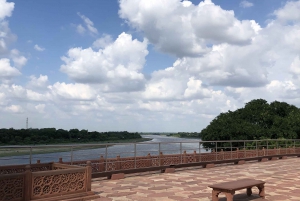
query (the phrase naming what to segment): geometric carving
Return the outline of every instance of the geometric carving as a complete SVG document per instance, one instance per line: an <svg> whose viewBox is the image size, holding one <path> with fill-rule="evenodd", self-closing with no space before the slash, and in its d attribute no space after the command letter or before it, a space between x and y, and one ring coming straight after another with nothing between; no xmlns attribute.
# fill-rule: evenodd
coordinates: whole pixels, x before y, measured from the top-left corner
<svg viewBox="0 0 300 201"><path fill-rule="evenodd" d="M24 182L24 178L23 176L19 176L19 177L1 179L0 182L0 201L19 200L21 200L22 199L24 194L23 190Z"/></svg>
<svg viewBox="0 0 300 201"><path fill-rule="evenodd" d="M68 192L80 191L85 189L84 182L85 184L85 172L78 172L74 173L67 173L55 175L43 176L34 176L33 174L33 197L44 196L44 195L65 193Z"/></svg>

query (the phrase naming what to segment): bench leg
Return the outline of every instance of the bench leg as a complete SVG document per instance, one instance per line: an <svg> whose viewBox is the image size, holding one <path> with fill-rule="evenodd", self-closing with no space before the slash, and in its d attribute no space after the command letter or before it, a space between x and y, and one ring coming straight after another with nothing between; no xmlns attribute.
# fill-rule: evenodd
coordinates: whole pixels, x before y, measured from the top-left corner
<svg viewBox="0 0 300 201"><path fill-rule="evenodd" d="M221 192L222 191L212 190L212 201L218 201L218 199L219 201L218 196Z"/></svg>
<svg viewBox="0 0 300 201"><path fill-rule="evenodd" d="M257 187L259 191L259 196L263 199L265 199L265 191L264 184L258 186Z"/></svg>
<svg viewBox="0 0 300 201"><path fill-rule="evenodd" d="M250 196L252 195L252 188L250 187L251 188L247 188L247 195Z"/></svg>
<svg viewBox="0 0 300 201"><path fill-rule="evenodd" d="M227 192L225 193L227 200L228 201L233 201L233 197L235 193L234 191L232 192Z"/></svg>

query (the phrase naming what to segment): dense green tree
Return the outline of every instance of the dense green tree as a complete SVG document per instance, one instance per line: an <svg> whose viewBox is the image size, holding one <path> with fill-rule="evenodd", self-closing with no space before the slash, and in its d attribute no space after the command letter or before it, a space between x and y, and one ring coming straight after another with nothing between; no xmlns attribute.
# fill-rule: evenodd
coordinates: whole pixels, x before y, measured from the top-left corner
<svg viewBox="0 0 300 201"><path fill-rule="evenodd" d="M130 133L126 131L118 132L95 132L97 131L89 132L86 130L70 129L69 131L61 129L56 130L55 128L30 129L12 129L14 128L6 129L2 128L0 131L0 145L14 145L45 144L52 143L50 144L61 143L68 143L77 142L75 143L88 142L109 141L114 142L115 140L134 139L142 138L138 133Z"/></svg>
<svg viewBox="0 0 300 201"><path fill-rule="evenodd" d="M292 105L282 102L275 101L269 104L266 100L261 99L257 99L246 103L244 108L241 108L235 111L229 111L225 113L222 113L212 120L210 124L200 132L201 139L205 141L228 140L246 140L269 139L282 139L280 138L291 139L300 138L300 109ZM205 143L205 147L215 147L215 144L211 143Z"/></svg>

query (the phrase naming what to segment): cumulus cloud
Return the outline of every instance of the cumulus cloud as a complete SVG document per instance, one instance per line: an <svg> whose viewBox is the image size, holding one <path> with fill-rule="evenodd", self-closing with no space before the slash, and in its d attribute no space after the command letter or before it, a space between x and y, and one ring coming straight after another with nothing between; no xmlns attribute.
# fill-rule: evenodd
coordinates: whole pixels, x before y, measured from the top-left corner
<svg viewBox="0 0 300 201"><path fill-rule="evenodd" d="M41 52L45 50L45 48L41 47L40 46L36 44L35 46L34 44L34 49Z"/></svg>
<svg viewBox="0 0 300 201"><path fill-rule="evenodd" d="M21 75L21 72L17 69L11 66L10 64L10 60L6 58L2 58L4 59L0 59L0 78L4 80L9 80L17 76Z"/></svg>
<svg viewBox="0 0 300 201"><path fill-rule="evenodd" d="M61 66L60 70L68 75L73 81L84 83L97 83L102 84L100 88L104 91L133 91L140 90L143 88L145 80L144 76L141 71L145 62L145 57L148 53L147 48L147 42L145 39L142 43L136 39L133 40L131 35L122 32L113 43L110 43L102 49L95 51L91 48L84 49L80 48L73 48L68 51L67 56L61 57L65 64ZM99 39L95 42L99 47L104 45L103 41L107 41L104 35L104 39Z"/></svg>
<svg viewBox="0 0 300 201"><path fill-rule="evenodd" d="M0 21L6 18L6 17L10 17L12 14L12 12L14 8L14 3L12 2L6 2L6 0L0 0Z"/></svg>
<svg viewBox="0 0 300 201"><path fill-rule="evenodd" d="M93 100L95 97L95 91L88 85L84 84L80 84L74 83L76 84L72 84L60 83L58 82L53 85L48 87L53 95L54 95L67 100Z"/></svg>
<svg viewBox="0 0 300 201"><path fill-rule="evenodd" d="M250 20L245 20L241 21L235 18L233 11L224 10L219 6L216 5L209 0L202 1L197 6L188 1L172 0L167 0L163 2L156 0L152 1L144 0L120 0L120 7L119 14L121 18L125 19L129 25L144 33L148 40L158 49L164 52L173 54L179 57L190 56L200 56L210 51L211 44L227 43L237 45L243 45L250 44L253 36L256 34L253 24Z"/></svg>
<svg viewBox="0 0 300 201"><path fill-rule="evenodd" d="M45 104L39 104L35 106L35 109L40 113L45 113L44 108L45 110Z"/></svg>
<svg viewBox="0 0 300 201"><path fill-rule="evenodd" d="M30 77L30 82L29 80L28 86L32 88L38 88L42 89L47 87L48 81L48 76L46 75L41 75L37 78L36 76L32 75Z"/></svg>
<svg viewBox="0 0 300 201"><path fill-rule="evenodd" d="M274 11L274 15L276 15L277 19L278 19L282 22L289 22L300 23L300 14L299 9L300 11L300 2L299 0L297 1L289 1L285 4L283 8L277 9L279 10Z"/></svg>
<svg viewBox="0 0 300 201"><path fill-rule="evenodd" d="M300 76L300 57L298 56L296 56L290 66L290 71L295 79L298 79L298 76Z"/></svg>
<svg viewBox="0 0 300 201"><path fill-rule="evenodd" d="M13 113L23 113L24 112L23 108L19 105L10 105L12 106L5 107L5 111Z"/></svg>
<svg viewBox="0 0 300 201"><path fill-rule="evenodd" d="M6 18L11 16L14 8L14 3L12 2L6 2L6 0L0 0L0 57L2 53L3 54L6 54L8 51L8 45L16 39L16 37L15 35L11 33L8 22L7 23Z"/></svg>
<svg viewBox="0 0 300 201"><path fill-rule="evenodd" d="M87 17L86 16L81 14L79 12L77 13L79 17L83 20L88 31L93 35L98 34L98 30L94 27L94 23ZM81 24L77 26L77 32L81 33L85 32L85 29Z"/></svg>
<svg viewBox="0 0 300 201"><path fill-rule="evenodd" d="M240 2L239 6L244 8L248 8L254 6L254 4L248 1L244 0Z"/></svg>
<svg viewBox="0 0 300 201"><path fill-rule="evenodd" d="M93 42L93 48L100 49L100 48L104 48L110 44L113 43L113 40L111 36L106 34L104 34L103 37L100 38Z"/></svg>
<svg viewBox="0 0 300 201"><path fill-rule="evenodd" d="M26 64L27 62L27 58L23 57L25 56L20 55L20 53L17 49L13 49L12 51L11 49L11 57L16 67L20 68Z"/></svg>

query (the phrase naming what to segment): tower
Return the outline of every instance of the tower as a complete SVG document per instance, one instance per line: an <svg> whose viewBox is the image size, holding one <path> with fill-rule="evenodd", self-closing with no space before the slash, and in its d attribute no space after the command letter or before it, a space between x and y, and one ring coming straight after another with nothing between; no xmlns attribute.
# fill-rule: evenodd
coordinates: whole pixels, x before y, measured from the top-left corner
<svg viewBox="0 0 300 201"><path fill-rule="evenodd" d="M26 119L26 129L28 129L28 116Z"/></svg>

